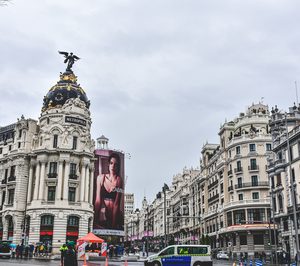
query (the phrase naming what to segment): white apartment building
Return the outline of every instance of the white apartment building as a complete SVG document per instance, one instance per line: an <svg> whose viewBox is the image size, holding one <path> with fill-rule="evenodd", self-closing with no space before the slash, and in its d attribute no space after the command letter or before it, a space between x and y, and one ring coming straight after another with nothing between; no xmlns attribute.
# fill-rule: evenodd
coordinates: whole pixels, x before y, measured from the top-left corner
<svg viewBox="0 0 300 266"><path fill-rule="evenodd" d="M300 184L299 186L300 178L300 108L294 105L288 112L279 111L277 107L272 108L271 114L270 125L273 141L273 152L270 156L268 167L268 171L270 180L271 188L270 193L272 200L272 216L275 220L278 230L278 238L275 239L279 250L283 250L289 254L293 259L296 254L296 238L294 222L294 212L293 205L295 207L296 214L299 225L300 196ZM295 200L292 196L292 189L294 189ZM298 227L298 234L300 229Z"/></svg>
<svg viewBox="0 0 300 266"><path fill-rule="evenodd" d="M163 197L163 193L159 192L152 204L154 210L153 223L153 240L155 244L164 244L165 234L166 232L168 243L200 243L204 241L209 241L213 249L222 249L228 251L234 256L244 253L250 256L265 254L270 254L273 247L269 245L271 238L269 229L274 227L270 220L270 206L269 181L266 167L268 158L272 152L272 141L269 124L269 111L266 105L259 103L251 106L243 113L233 120L223 124L219 130L220 144L205 144L202 149L201 154L200 170L184 168L182 173L174 176L171 187L167 192L167 201ZM165 203L167 208L165 218L164 207Z"/></svg>
<svg viewBox="0 0 300 266"><path fill-rule="evenodd" d="M202 220L201 225L201 232L209 235L212 247L225 249L235 255L242 253L252 256L265 253L271 253L269 230L270 222L270 205L268 176L266 170L267 158L271 151L272 147L272 141L268 124L269 120L269 114L268 107L260 103L249 107L245 113L241 113L239 117L230 122L226 122L219 130L220 142L219 146L205 145L202 150L201 177L199 181L200 185L200 191L204 197L201 202L202 206L201 211Z"/></svg>

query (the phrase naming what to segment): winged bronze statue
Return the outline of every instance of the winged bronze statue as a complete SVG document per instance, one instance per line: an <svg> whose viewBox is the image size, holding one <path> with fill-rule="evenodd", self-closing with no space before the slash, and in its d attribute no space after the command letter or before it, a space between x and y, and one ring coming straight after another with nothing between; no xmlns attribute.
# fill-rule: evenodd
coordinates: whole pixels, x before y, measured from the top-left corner
<svg viewBox="0 0 300 266"><path fill-rule="evenodd" d="M72 71L71 69L73 65L75 62L76 61L80 59L80 58L72 53L72 52L70 53L62 51L58 51L60 55L61 54L64 55L65 58L64 63L67 63L67 66L66 71Z"/></svg>

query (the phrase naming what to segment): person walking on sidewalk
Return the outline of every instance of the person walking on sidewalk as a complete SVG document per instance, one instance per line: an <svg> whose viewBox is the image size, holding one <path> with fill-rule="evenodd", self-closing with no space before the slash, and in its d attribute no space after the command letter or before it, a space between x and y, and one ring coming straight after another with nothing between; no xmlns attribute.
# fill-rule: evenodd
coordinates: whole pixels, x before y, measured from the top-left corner
<svg viewBox="0 0 300 266"><path fill-rule="evenodd" d="M67 266L78 266L77 257L75 250L74 250L72 245L69 244L67 245L68 249L65 253L64 256L64 264L62 265Z"/></svg>
<svg viewBox="0 0 300 266"><path fill-rule="evenodd" d="M61 257L61 266L65 265L64 264L64 258L65 254L68 249L67 245L65 244L64 244L60 247Z"/></svg>

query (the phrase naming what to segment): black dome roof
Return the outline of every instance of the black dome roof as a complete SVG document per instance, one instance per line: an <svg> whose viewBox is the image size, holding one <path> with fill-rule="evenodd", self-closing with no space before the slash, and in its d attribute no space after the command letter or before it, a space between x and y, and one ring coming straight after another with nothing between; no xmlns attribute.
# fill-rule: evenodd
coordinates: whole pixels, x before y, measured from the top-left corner
<svg viewBox="0 0 300 266"><path fill-rule="evenodd" d="M66 71L60 75L60 81L56 82L58 83L52 87L44 98L43 100L43 104L42 111L45 111L54 107L58 107L63 106L66 101L71 98L78 98L84 102L87 108L89 108L90 104L90 102L87 97L84 91L77 82L77 78L72 71Z"/></svg>

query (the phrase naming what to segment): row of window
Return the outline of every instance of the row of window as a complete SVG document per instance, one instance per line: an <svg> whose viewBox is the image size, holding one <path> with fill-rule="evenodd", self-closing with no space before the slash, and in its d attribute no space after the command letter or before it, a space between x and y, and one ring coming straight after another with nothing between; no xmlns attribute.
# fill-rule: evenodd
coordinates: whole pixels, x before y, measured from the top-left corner
<svg viewBox="0 0 300 266"><path fill-rule="evenodd" d="M47 175L51 178L52 176L52 178L57 176L58 170L58 163L56 162L50 162L49 167L49 175ZM69 173L70 177L75 176L76 176L77 168L77 164L75 163L70 163L70 168Z"/></svg>
<svg viewBox="0 0 300 266"><path fill-rule="evenodd" d="M250 162L250 165L248 166L248 170L251 171L259 170L259 166L258 166L256 158L251 158L249 162ZM234 168L234 172L237 174L241 172L243 172L242 161L241 162L240 160L236 162L236 168ZM217 183L218 180L222 179L223 176L221 174L219 178L218 177L216 174L215 176L210 179L209 180L209 184L207 185L214 185L212 184ZM228 176L233 174L232 165L231 163L229 166Z"/></svg>
<svg viewBox="0 0 300 266"><path fill-rule="evenodd" d="M53 226L54 224L54 216L52 215L43 215L41 218L41 226ZM79 217L75 216L68 216L68 220L67 225L72 226L79 226Z"/></svg>
<svg viewBox="0 0 300 266"><path fill-rule="evenodd" d="M259 198L259 192L252 192L252 199L254 200L258 200ZM244 194L243 193L239 193L238 196L239 201L245 200L244 199Z"/></svg>
<svg viewBox="0 0 300 266"><path fill-rule="evenodd" d="M243 183L243 181L242 177L238 177L237 180L237 184L235 188L253 187L255 187L261 185L268 185L268 183L260 182L259 183L258 176L256 175L252 175L251 178L251 182L249 183ZM216 190L210 191L209 196L209 197L213 197L216 194L218 194L218 189L214 189ZM220 185L220 193L223 193L224 191L224 187L222 182ZM230 190L233 190L233 180L230 180L230 187L229 185ZM204 196L202 196L202 202L204 202Z"/></svg>
<svg viewBox="0 0 300 266"><path fill-rule="evenodd" d="M55 201L56 191L56 186L49 186L48 189L47 200L50 201ZM68 192L68 201L71 202L75 202L76 196L76 188L74 187L69 187Z"/></svg>
<svg viewBox="0 0 300 266"><path fill-rule="evenodd" d="M48 189L47 200L50 201L55 201L56 190L56 186L49 186ZM68 201L71 202L75 202L76 198L76 188L74 187L69 187L68 194ZM8 189L8 194L7 203L8 205L12 205L14 202L15 193L15 189ZM1 205L2 207L5 202L6 192L4 191L3 190L2 197Z"/></svg>
<svg viewBox="0 0 300 266"><path fill-rule="evenodd" d="M248 166L248 170L259 170L259 167L258 167L256 158L251 158L250 161L250 165ZM236 164L236 168L234 169L235 173L240 172L244 171L243 170L242 166L242 162L241 161L237 161ZM229 171L230 171L229 175L232 174L232 166L230 163L229 167Z"/></svg>
<svg viewBox="0 0 300 266"><path fill-rule="evenodd" d="M254 143L250 143L249 146L249 152L256 152L257 148L256 149L256 144ZM236 146L235 149L235 153L236 155L240 155L241 153L241 146ZM268 151L272 151L272 144L270 143L266 143L265 150ZM229 158L231 158L232 152L232 150L229 150L228 152Z"/></svg>
<svg viewBox="0 0 300 266"><path fill-rule="evenodd" d="M256 152L257 150L256 144L254 143L250 143L248 147L249 152ZM271 151L272 151L272 144L270 143L266 143L265 148L266 152ZM240 155L241 153L241 146L236 146L235 149L235 155ZM216 167L216 163L215 163L208 169L210 174L211 173L217 168ZM228 153L228 157L231 158L232 156L232 151L234 150L229 150ZM300 153L300 147L299 149L299 155Z"/></svg>
<svg viewBox="0 0 300 266"><path fill-rule="evenodd" d="M50 162L49 165L49 172L48 176L49 178L53 178L57 177L58 169L58 163L56 162ZM7 180L9 173L9 177L15 177L15 174L16 166L11 166L10 169L5 169L4 178L4 180ZM70 178L77 178L76 174L77 172L77 164L75 163L70 163L70 170L69 172Z"/></svg>

